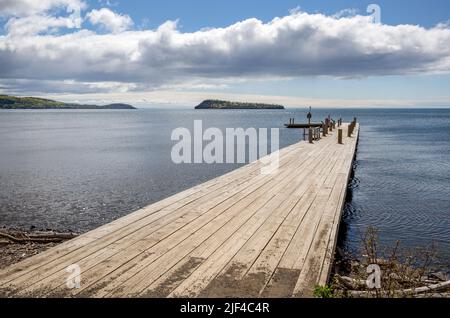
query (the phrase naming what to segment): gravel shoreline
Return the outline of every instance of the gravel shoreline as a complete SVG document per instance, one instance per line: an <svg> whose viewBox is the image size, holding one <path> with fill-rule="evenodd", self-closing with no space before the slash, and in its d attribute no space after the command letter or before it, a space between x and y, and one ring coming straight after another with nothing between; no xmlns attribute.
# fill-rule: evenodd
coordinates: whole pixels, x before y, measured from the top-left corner
<svg viewBox="0 0 450 318"><path fill-rule="evenodd" d="M61 243L77 236L75 233L61 233L57 231L49 230L41 230L31 229L28 231L6 228L0 228L0 269L2 269L45 251Z"/></svg>

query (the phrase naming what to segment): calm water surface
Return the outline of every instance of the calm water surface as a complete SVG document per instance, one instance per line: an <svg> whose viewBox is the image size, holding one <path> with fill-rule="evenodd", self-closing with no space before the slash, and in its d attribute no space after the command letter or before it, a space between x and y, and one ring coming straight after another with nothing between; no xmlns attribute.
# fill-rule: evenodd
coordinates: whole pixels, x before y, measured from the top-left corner
<svg viewBox="0 0 450 318"><path fill-rule="evenodd" d="M190 110L80 111L0 111L0 226L15 227L27 229L32 226L62 230L86 231L125 215L137 209L237 168L240 165L176 165L172 163L170 155L173 144L170 137L173 129L179 127L192 128L194 119L202 119L204 127L232 128L239 127L281 127L292 116L303 122L306 110L269 111L196 111ZM380 229L383 242L391 243L398 239L405 245L411 247L435 242L444 261L450 263L450 110L412 110L331 109L314 111L316 121L329 114L349 121L356 115L362 126L353 182L351 201L346 205L341 245L352 250L358 250L361 236L369 225ZM279 132L281 148L294 143L301 139L300 131L283 129Z"/></svg>

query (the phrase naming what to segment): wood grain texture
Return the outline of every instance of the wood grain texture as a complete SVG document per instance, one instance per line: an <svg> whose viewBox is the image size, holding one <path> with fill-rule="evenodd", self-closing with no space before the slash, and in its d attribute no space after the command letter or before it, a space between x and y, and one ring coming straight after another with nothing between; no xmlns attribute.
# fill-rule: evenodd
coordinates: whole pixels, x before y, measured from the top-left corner
<svg viewBox="0 0 450 318"><path fill-rule="evenodd" d="M269 176L261 173L264 163L260 160L163 200L0 271L0 296L13 297L270 297L310 297L315 284L326 284L330 272L349 178L358 138L359 125L356 125L352 137L344 137L342 144L338 144L338 131L329 132L326 137L313 143L301 142L280 150L280 168ZM68 289L65 282L69 274L65 269L72 264L80 265L81 272L81 285L79 289ZM342 124L343 136L347 136L348 125Z"/></svg>

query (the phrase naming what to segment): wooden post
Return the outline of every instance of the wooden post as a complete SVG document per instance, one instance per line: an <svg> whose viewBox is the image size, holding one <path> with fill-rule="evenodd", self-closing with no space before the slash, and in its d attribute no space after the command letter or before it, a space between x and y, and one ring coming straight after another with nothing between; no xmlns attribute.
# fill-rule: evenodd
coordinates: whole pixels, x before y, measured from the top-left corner
<svg viewBox="0 0 450 318"><path fill-rule="evenodd" d="M323 137L326 137L327 134L326 129L326 124L324 124L322 125Z"/></svg>
<svg viewBox="0 0 450 318"><path fill-rule="evenodd" d="M351 137L352 135L352 130L351 126L352 128L351 123L348 127L348 137Z"/></svg>
<svg viewBox="0 0 450 318"><path fill-rule="evenodd" d="M338 142L339 144L343 144L343 131L341 127L339 130L338 128Z"/></svg>
<svg viewBox="0 0 450 318"><path fill-rule="evenodd" d="M313 132L312 128L309 128L308 135L309 139L309 143L312 144L313 142Z"/></svg>

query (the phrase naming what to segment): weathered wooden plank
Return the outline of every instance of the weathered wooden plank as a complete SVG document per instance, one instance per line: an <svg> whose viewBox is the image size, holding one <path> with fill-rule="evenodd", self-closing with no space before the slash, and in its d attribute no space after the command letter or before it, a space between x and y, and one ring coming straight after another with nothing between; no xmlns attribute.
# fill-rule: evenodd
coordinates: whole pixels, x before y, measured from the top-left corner
<svg viewBox="0 0 450 318"><path fill-rule="evenodd" d="M209 242L206 242L199 247L190 257L197 258L207 258L214 252L219 252L218 248L222 243L224 241L230 238L231 232L232 234L234 229L229 226L222 229L222 234L218 233L212 237L211 237ZM315 162L309 160L302 165L304 169L300 169L300 174L296 177L296 181L291 181L287 183L287 186L282 186L283 194L287 197L300 186L301 186L306 175L308 170L306 168L311 164ZM272 213L264 222L270 224L270 220L276 216ZM242 220L237 219L233 224L241 224L246 223ZM282 201L284 205L291 200L283 200L279 197L275 200ZM277 185L278 189L272 186L272 190L279 191L280 185ZM277 210L285 211L284 207L281 207ZM252 207L247 210L252 211ZM214 266L218 266L215 263ZM250 242L250 246L252 245ZM241 217L242 219L242 212Z"/></svg>
<svg viewBox="0 0 450 318"><path fill-rule="evenodd" d="M158 202L13 266L0 271L0 293L12 296L124 297L137 296L160 297L200 296L205 297L226 296L247 297L251 296L274 297L309 296L315 284L323 284L327 281L333 257L341 215L359 131L357 124L352 137L344 137L342 145L337 143L337 133L330 132L327 137L310 144L302 142L280 150L280 168L274 175L265 176L260 173L262 162L258 161ZM68 290L65 286L66 266L77 263L82 269L82 289Z"/></svg>
<svg viewBox="0 0 450 318"><path fill-rule="evenodd" d="M140 266L144 269L129 281L126 281L126 284L132 286L131 288L134 292L138 293L152 282L152 280L157 279L156 274L160 276L170 269L167 268L168 264L175 265L179 259L181 261L180 254L182 258L185 253L197 247L200 243L208 238L212 237L215 243L220 241L220 235L216 233L211 233L209 228L207 232L204 228L199 230L195 237L190 236L189 241L184 242L181 246L176 247L179 251L175 250L164 256L156 262L162 265L154 271L153 266ZM294 176L291 171L301 170L300 168L305 164L300 159L296 167L286 168L286 172L278 174L275 178L268 179L266 185L258 189L239 203L245 203L244 207L237 205L232 207L228 212L232 212L231 216L241 218L247 217L249 214L253 214L253 209L257 206L263 205L266 199L271 197L271 194L275 195L282 189L283 185L287 185L291 183ZM192 254L192 258L204 258L204 256ZM203 244L209 248L215 244ZM224 231L225 235L230 235L230 231ZM238 219L237 224L245 223ZM229 217L223 221L228 221L232 218ZM132 272L137 272L135 267ZM211 221L217 223L215 219Z"/></svg>
<svg viewBox="0 0 450 318"><path fill-rule="evenodd" d="M223 201L249 186L256 186L258 177L260 179L265 177L258 173L244 174L244 178L239 178L221 186L201 197L178 208L165 210L164 208L159 212L164 213L163 217L156 213L150 215L140 220L140 222L133 222L134 227L130 227L130 224L121 228L112 235L109 235L95 241L95 244L89 245L87 244L82 248L71 250L65 255L60 254L51 262L47 261L44 267L41 265L33 271L28 271L27 275L20 275L13 283L19 283L24 288L24 284L30 285L39 280L58 271L63 275L66 275L65 268L70 265L74 264L74 260L81 260L86 256L92 255L99 251L101 253L105 252L105 248L113 250L131 235L134 240L141 240L161 227L168 224L180 218L184 221L189 220L198 216L199 211L207 211L213 206ZM281 162L287 164L293 162L291 157L287 156Z"/></svg>
<svg viewBox="0 0 450 318"><path fill-rule="evenodd" d="M255 184L246 191L242 191L230 197L228 204L223 206L218 206L208 211L207 216L203 221L199 219L183 229L180 233L177 233L148 251L151 255L141 260L139 265L133 267L128 270L121 268L123 274L116 278L117 274L111 275L106 279L112 280L107 289L114 290L122 284L132 285L132 289L138 289L142 280L139 275L145 275L145 269L152 270L155 265L156 260L163 267L156 271L161 272L166 267L178 257L182 258L184 253L190 249L189 245L195 245L197 241L205 240L205 236L213 234L209 232L219 225L212 226L211 222L219 223L224 221L225 222L244 209L259 195L270 192L270 187L267 186L267 178L263 180L261 185ZM169 252L171 256L164 255ZM145 281L150 280L147 276ZM165 262L164 258L169 258ZM173 251L174 247L178 250ZM205 231L205 227L209 230Z"/></svg>
<svg viewBox="0 0 450 318"><path fill-rule="evenodd" d="M5 281L11 280L35 269L34 265L42 266L68 253L92 243L98 245L100 239L107 237L120 235L116 231L122 231L125 227L141 223L144 218L157 213L163 218L169 212L193 202L202 197L219 189L229 186L231 182L235 182L238 180L246 180L251 176L257 175L262 166L261 161L257 161L241 168L177 194L132 213L124 217L86 233L74 239L59 245L56 247L31 258L25 260L12 267L0 270L0 286ZM291 146L280 150L280 159L297 154L303 148Z"/></svg>

